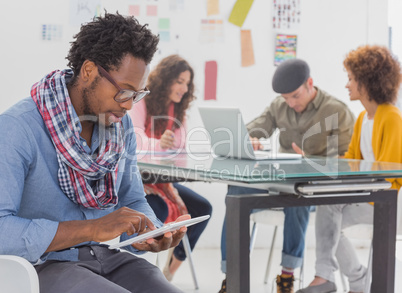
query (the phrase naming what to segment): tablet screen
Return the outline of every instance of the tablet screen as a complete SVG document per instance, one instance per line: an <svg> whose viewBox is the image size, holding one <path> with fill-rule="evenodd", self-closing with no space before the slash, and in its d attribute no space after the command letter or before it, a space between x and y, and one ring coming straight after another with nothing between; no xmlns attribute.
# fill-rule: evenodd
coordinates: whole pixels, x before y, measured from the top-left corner
<svg viewBox="0 0 402 293"><path fill-rule="evenodd" d="M187 227L209 219L210 215L204 215L206 216L202 216L182 221L178 222L172 222L165 225L160 228L145 233L126 240L109 246L109 249L114 249L126 246L135 243L141 242L151 238L154 238L162 235L168 232L174 231L180 228L181 227L185 226Z"/></svg>

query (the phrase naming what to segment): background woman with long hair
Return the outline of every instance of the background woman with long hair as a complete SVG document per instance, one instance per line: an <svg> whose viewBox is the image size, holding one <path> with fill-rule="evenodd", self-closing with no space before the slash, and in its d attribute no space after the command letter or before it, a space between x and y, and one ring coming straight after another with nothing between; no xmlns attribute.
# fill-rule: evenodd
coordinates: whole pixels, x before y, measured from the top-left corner
<svg viewBox="0 0 402 293"><path fill-rule="evenodd" d="M130 113L137 136L137 149L151 151L165 151L171 149L184 149L186 141L186 112L191 102L195 99L194 92L194 71L187 61L177 55L172 55L163 59L150 74L148 78L147 87L150 91L149 95L135 105ZM147 195L147 200L160 220L164 222L174 221L180 215L188 213L193 217L212 214L212 207L208 200L185 186L178 183L163 183L161 184L145 184L144 188ZM182 241L169 255L167 263L163 271L166 278L170 281L177 270L186 257ZM196 225L188 227L187 233L192 250L207 225L207 220Z"/></svg>

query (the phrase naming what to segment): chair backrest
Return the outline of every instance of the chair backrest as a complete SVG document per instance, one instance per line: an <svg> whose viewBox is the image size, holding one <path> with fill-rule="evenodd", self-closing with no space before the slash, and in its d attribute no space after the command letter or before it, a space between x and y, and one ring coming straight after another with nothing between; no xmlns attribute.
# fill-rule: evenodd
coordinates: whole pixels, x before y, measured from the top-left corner
<svg viewBox="0 0 402 293"><path fill-rule="evenodd" d="M370 224L359 224L347 228L343 230L343 234L344 233L346 237L356 239L372 239L373 230L373 226ZM398 238L402 237L402 188L401 188L398 193L397 208L397 235L400 237Z"/></svg>
<svg viewBox="0 0 402 293"><path fill-rule="evenodd" d="M275 226L283 226L285 217L282 207L277 209L263 209L250 214L250 219L252 222L256 222L260 224L270 225ZM310 212L309 222L309 226L314 226L315 224L315 218L316 214L314 210Z"/></svg>
<svg viewBox="0 0 402 293"><path fill-rule="evenodd" d="M0 255L0 292L14 293L18 293L22 292L27 293L39 293L39 281L37 273L32 264L23 258L17 256L9 255Z"/></svg>

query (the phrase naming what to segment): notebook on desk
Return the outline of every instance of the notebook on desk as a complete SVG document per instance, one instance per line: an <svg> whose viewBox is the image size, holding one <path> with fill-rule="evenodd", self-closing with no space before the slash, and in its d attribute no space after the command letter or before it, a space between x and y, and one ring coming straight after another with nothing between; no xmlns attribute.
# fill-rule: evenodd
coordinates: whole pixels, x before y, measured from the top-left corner
<svg viewBox="0 0 402 293"><path fill-rule="evenodd" d="M302 159L302 155L291 153L282 153L270 151L255 151L252 146L248 132L239 109L235 108L224 108L198 107L205 128L209 134L211 142L211 148L213 153L218 156L241 159L258 160L277 160Z"/></svg>

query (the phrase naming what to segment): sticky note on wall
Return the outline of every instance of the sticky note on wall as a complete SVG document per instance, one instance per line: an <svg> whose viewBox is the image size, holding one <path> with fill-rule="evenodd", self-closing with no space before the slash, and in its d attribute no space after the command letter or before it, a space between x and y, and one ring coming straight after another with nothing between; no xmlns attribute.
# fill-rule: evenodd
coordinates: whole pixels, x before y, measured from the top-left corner
<svg viewBox="0 0 402 293"><path fill-rule="evenodd" d="M170 42L170 32L168 31L159 31L159 35L160 41L165 42Z"/></svg>
<svg viewBox="0 0 402 293"><path fill-rule="evenodd" d="M233 8L230 16L229 17L229 22L230 22L240 27L242 27L243 24L247 16L252 5L254 0L237 0Z"/></svg>
<svg viewBox="0 0 402 293"><path fill-rule="evenodd" d="M158 24L158 28L164 30L169 30L170 28L170 18L159 18Z"/></svg>
<svg viewBox="0 0 402 293"><path fill-rule="evenodd" d="M219 14L219 0L208 0L207 3L207 14L208 16L212 15L216 15Z"/></svg>
<svg viewBox="0 0 402 293"><path fill-rule="evenodd" d="M204 100L216 100L217 84L217 62L215 61L207 61L205 64L205 77L204 96Z"/></svg>
<svg viewBox="0 0 402 293"><path fill-rule="evenodd" d="M241 62L241 66L244 67L250 66L255 64L254 56L252 39L250 30L241 30L241 54L242 58Z"/></svg>
<svg viewBox="0 0 402 293"><path fill-rule="evenodd" d="M132 16L136 16L136 17L140 16L140 6L138 5L130 5L129 8L129 15Z"/></svg>
<svg viewBox="0 0 402 293"><path fill-rule="evenodd" d="M147 13L146 15L149 16L157 16L158 6L154 5L148 5L146 9Z"/></svg>

